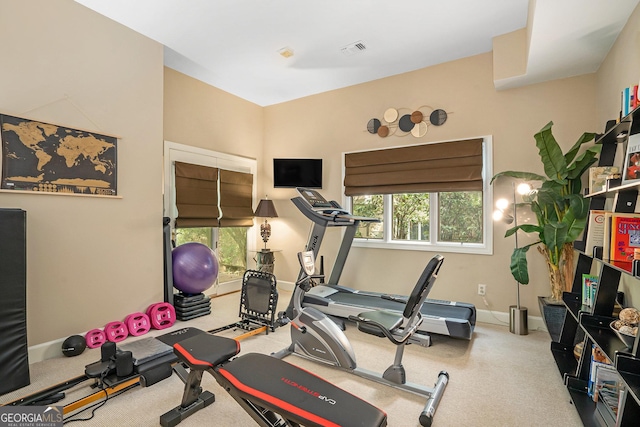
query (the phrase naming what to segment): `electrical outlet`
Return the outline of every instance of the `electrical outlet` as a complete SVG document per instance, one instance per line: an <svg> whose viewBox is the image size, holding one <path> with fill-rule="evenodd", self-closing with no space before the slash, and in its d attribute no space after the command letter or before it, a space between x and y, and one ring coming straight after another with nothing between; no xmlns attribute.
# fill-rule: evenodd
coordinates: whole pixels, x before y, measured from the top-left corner
<svg viewBox="0 0 640 427"><path fill-rule="evenodd" d="M488 285L482 284L478 284L478 295L484 296L486 293L486 286Z"/></svg>

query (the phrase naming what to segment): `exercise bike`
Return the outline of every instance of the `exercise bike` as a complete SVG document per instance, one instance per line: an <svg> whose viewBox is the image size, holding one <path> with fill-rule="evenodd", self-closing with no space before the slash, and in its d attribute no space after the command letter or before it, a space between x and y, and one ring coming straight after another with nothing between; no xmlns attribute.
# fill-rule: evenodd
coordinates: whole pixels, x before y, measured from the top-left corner
<svg viewBox="0 0 640 427"><path fill-rule="evenodd" d="M425 407L419 417L419 421L422 426L431 426L436 409L448 382L448 372L441 371L433 388L406 382L406 374L402 362L405 347L422 322L420 310L436 279L444 258L438 254L429 261L407 301L403 311L377 310L364 312L356 316L350 316L349 319L356 322L360 331L380 337L385 337L397 346L394 361L382 375L357 367L354 351L348 339L340 327L323 313L312 307L302 307L303 296L313 285L313 281L321 277L315 274L315 261L313 251L298 252L299 261L302 267L302 273L296 284L292 299L294 318L290 321L292 345L272 355L278 358L283 358L291 354L296 354L337 367L354 374L386 385L428 397Z"/></svg>

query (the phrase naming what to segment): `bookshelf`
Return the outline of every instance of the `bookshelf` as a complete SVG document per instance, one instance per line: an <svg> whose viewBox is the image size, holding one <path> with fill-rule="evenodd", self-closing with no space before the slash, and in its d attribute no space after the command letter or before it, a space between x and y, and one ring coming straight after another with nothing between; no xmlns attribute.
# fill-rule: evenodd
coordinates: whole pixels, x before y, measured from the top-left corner
<svg viewBox="0 0 640 427"><path fill-rule="evenodd" d="M609 327L611 322L621 279L628 276L640 282L640 269L627 262L611 262L602 255L601 248L595 248L592 255L584 252L584 242L576 242L577 259L572 290L563 294L563 302L566 309L565 319L559 341L551 343L551 351L559 371L569 392L571 399L585 426L626 426L637 425L640 415L640 338L636 337L632 348L628 348ZM588 394L592 346L599 348L614 364L624 386L619 408L617 420L608 415ZM640 133L640 106L597 139L596 144L603 144L598 166L612 166L616 160L616 150L626 150L627 137ZM608 199L613 199L612 210L616 212L634 212L640 184L640 180L622 185L620 180L611 180L603 191L588 195L591 210L604 210ZM599 282L594 303L590 306L582 305L582 275L598 271ZM574 346L582 340L584 346L578 359L573 355Z"/></svg>

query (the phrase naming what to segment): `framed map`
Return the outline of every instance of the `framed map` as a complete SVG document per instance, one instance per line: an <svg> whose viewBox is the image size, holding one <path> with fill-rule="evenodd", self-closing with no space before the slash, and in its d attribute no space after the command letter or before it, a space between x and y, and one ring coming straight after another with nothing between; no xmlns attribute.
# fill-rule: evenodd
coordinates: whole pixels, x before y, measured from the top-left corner
<svg viewBox="0 0 640 427"><path fill-rule="evenodd" d="M12 116L0 114L0 137L2 145L1 167L2 171L0 188L4 190L16 190L53 193L65 193L110 196L117 196L117 138L86 131L72 129L60 126Z"/></svg>

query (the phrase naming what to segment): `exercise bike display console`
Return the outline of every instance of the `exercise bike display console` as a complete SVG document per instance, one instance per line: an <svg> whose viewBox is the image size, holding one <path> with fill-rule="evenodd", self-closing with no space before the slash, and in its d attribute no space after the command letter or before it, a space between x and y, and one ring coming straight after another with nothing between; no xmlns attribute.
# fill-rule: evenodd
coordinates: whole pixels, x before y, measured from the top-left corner
<svg viewBox="0 0 640 427"><path fill-rule="evenodd" d="M393 363L381 374L357 367L355 354L350 342L342 330L325 314L312 307L302 307L305 292L312 287L311 283L314 279L314 255L312 251L306 251L298 254L302 270L292 296L291 338L292 343L286 348L272 355L277 358L283 358L291 354L295 354L336 367L348 372L382 384L424 396L428 398L419 420L421 426L431 426L437 407L450 377L442 370L433 389L422 385L406 382L406 374L402 362L405 347L411 340L423 320L420 310L434 283L444 258L439 255L434 256L429 262L417 282L402 311L380 310L363 312L349 319L357 323L360 331L380 337L385 337L397 347Z"/></svg>
<svg viewBox="0 0 640 427"><path fill-rule="evenodd" d="M321 283L306 292L302 305L306 307L312 307L328 315L347 319L366 310L377 310L382 309L402 311L407 300L407 296L363 291L350 288L340 284L340 278L354 238L360 223L379 222L379 219L352 215L335 201L328 201L316 190L304 188L297 188L299 196L291 199L294 205L314 224L305 249L311 252L317 257L327 227L344 227L343 238L327 283ZM423 345L429 345L429 334L432 333L470 340L476 323L476 309L473 304L444 300L427 299L421 309L423 320L414 339L422 338ZM286 313L291 316L291 306Z"/></svg>

